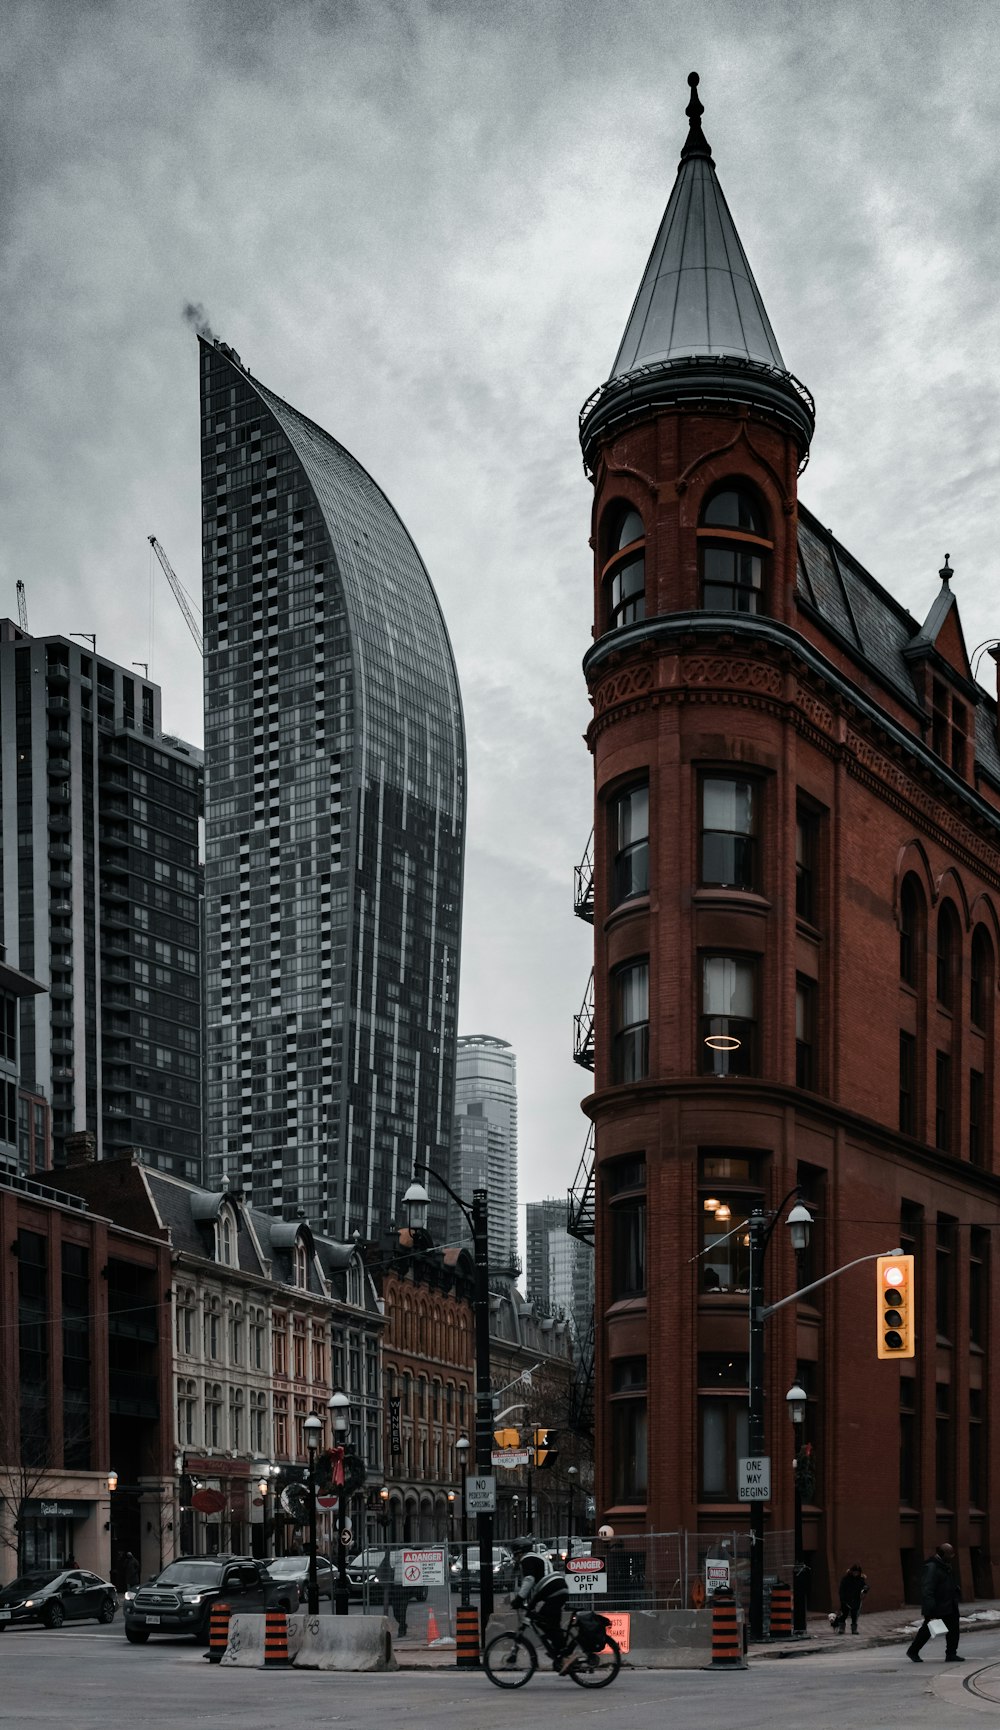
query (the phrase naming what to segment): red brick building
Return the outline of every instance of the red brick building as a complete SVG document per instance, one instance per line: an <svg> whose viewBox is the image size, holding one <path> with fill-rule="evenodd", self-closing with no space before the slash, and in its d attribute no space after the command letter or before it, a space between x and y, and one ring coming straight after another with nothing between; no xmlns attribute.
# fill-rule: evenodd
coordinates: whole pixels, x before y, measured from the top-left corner
<svg viewBox="0 0 1000 1730"><path fill-rule="evenodd" d="M389 1491L387 1510L390 1534L396 1541L448 1539L458 1503L448 1501L448 1491L458 1492L462 1471L455 1445L461 1435L474 1436L474 1263L466 1250L417 1243L408 1227L385 1239L380 1281L387 1328L383 1337L385 1486Z"/></svg>
<svg viewBox="0 0 1000 1730"><path fill-rule="evenodd" d="M765 1263L768 1303L858 1257L902 1245L917 1255L918 1348L912 1362L877 1362L875 1270L862 1265L767 1321L766 1431L773 1472L770 1537L793 1528L793 1434L784 1396L797 1380L805 1388L816 1481L806 1485L803 1533L816 1605L858 1557L874 1581L874 1605L913 1597L921 1557L945 1538L958 1548L964 1595L992 1593L1000 1487L1000 1390L988 1380L989 1352L1000 1336L998 1108L995 1054L1000 903L1000 755L996 701L973 680L948 567L928 571L929 614L921 627L799 503L797 483L813 433L813 400L786 368L716 178L694 90L678 177L611 376L583 409L580 440L594 487L594 641L585 658L595 776L594 886L578 908L595 926L592 1062L596 1160L598 1513L622 1532L746 1530L748 1509L737 1497L737 1460L747 1452L748 1248L739 1226L757 1205L774 1211L798 1184L816 1222L800 1267L779 1220Z"/></svg>

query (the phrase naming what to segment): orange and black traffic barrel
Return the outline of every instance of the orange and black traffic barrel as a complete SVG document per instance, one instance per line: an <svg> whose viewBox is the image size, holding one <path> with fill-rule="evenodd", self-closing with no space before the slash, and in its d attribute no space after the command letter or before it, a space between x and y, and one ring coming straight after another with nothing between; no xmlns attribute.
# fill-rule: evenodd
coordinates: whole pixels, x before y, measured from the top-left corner
<svg viewBox="0 0 1000 1730"><path fill-rule="evenodd" d="M210 1662L216 1664L220 1663L228 1645L229 1622L232 1614L231 1606L227 1603L218 1601L212 1605L210 1620L210 1631L208 1658Z"/></svg>
<svg viewBox="0 0 1000 1730"><path fill-rule="evenodd" d="M265 1617L264 1668L289 1667L290 1663L288 1648L287 1619L286 1613L283 1609L266 1610Z"/></svg>
<svg viewBox="0 0 1000 1730"><path fill-rule="evenodd" d="M479 1636L479 1612L473 1607L463 1608L459 1607L456 1611L456 1667L465 1668L479 1667L480 1659Z"/></svg>
<svg viewBox="0 0 1000 1730"><path fill-rule="evenodd" d="M715 1592L711 1598L712 1620L712 1667L743 1667L743 1656L735 1597L731 1590L723 1589Z"/></svg>
<svg viewBox="0 0 1000 1730"><path fill-rule="evenodd" d="M791 1587L778 1581L772 1586L770 1596L769 1632L772 1639L781 1639L790 1638L792 1634L792 1622L793 1596Z"/></svg>

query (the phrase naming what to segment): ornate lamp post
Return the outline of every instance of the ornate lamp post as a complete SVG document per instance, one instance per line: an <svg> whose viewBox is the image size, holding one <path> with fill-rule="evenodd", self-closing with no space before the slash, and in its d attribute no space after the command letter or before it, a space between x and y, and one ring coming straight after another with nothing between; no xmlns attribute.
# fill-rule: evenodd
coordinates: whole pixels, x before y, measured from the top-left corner
<svg viewBox="0 0 1000 1730"><path fill-rule="evenodd" d="M313 1411L303 1422L308 1451L308 1494L309 1500L307 1609L311 1617L319 1614L319 1601L317 1571L317 1524L315 1463L318 1443L323 1431L323 1420Z"/></svg>
<svg viewBox="0 0 1000 1730"><path fill-rule="evenodd" d="M338 1488L338 1511L337 1582L334 1602L336 1615L349 1615L350 1596L346 1562L345 1527L346 1471L343 1455L349 1426L349 1396L341 1390L335 1390L328 1403L332 1418L335 1446L341 1449L340 1482Z"/></svg>
<svg viewBox="0 0 1000 1730"><path fill-rule="evenodd" d="M764 1326L767 1313L764 1298L764 1261L775 1226L785 1206L800 1191L795 1185L770 1217L757 1207L749 1219L750 1282L749 1305L749 1451L752 1458L763 1458L765 1453ZM764 1522L765 1498L758 1496L751 1504L750 1600L750 1636L758 1640L763 1638L764 1570ZM786 1219L794 1251L799 1252L807 1247L813 1218L801 1201L797 1201Z"/></svg>
<svg viewBox="0 0 1000 1730"><path fill-rule="evenodd" d="M805 1634L807 1625L805 1579L806 1571L803 1552L802 1510L805 1490L812 1489L813 1477L810 1445L801 1441L807 1396L797 1381L786 1395L786 1404L794 1430L796 1446L794 1461L794 1563L793 1626L796 1633Z"/></svg>
<svg viewBox="0 0 1000 1730"><path fill-rule="evenodd" d="M490 1364L489 1301L488 1191L479 1187L473 1191L471 1207L465 1203L439 1174L427 1165L415 1163L413 1172L423 1171L436 1180L460 1209L472 1231L475 1275L475 1296L476 1424L475 1447L477 1472L487 1476L492 1474L493 1412ZM484 1639L493 1607L493 1513L478 1513L477 1517L480 1563L480 1614L481 1634ZM412 1231L426 1233L429 1205L428 1192L415 1176L403 1199Z"/></svg>
<svg viewBox="0 0 1000 1730"><path fill-rule="evenodd" d="M461 1608L466 1609L470 1608L470 1586L468 1568L467 1464L470 1445L468 1436L463 1434L456 1440L455 1447L459 1457L461 1476L461 1573L460 1577L461 1591L460 1600Z"/></svg>

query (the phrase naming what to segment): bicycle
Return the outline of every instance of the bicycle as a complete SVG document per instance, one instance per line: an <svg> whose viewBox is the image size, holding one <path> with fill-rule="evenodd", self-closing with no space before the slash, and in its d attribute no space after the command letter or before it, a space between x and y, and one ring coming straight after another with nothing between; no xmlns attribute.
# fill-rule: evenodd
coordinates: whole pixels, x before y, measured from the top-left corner
<svg viewBox="0 0 1000 1730"><path fill-rule="evenodd" d="M608 1634L600 1651L588 1653L582 1645L577 1656L564 1668L566 1656L579 1641L577 1618L575 1611L568 1622L566 1643L557 1648L551 1638L533 1624L526 1615L522 1615L516 1632L503 1632L489 1642L483 1653L483 1664L488 1678L498 1687L511 1689L525 1686L538 1669L538 1654L527 1630L539 1641L556 1669L583 1688L602 1688L614 1681L621 1668L621 1652L616 1642Z"/></svg>

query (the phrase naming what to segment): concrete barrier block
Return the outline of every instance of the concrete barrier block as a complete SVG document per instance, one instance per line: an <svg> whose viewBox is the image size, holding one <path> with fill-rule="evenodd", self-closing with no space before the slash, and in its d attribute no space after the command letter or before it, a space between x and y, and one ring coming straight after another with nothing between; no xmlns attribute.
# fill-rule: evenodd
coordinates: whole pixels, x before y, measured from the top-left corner
<svg viewBox="0 0 1000 1730"><path fill-rule="evenodd" d="M330 1671L386 1671L398 1669L398 1662L393 1654L390 1622L384 1617L365 1616L304 1618L303 1636L297 1647L294 1661L297 1668L312 1668Z"/></svg>
<svg viewBox="0 0 1000 1730"><path fill-rule="evenodd" d="M237 1612L230 1619L227 1646L221 1660L222 1665L245 1667L263 1667L266 1619L264 1614ZM306 1615L300 1614L287 1616L288 1644L289 1659L293 1660L302 1644Z"/></svg>
<svg viewBox="0 0 1000 1730"><path fill-rule="evenodd" d="M693 1610L632 1611L630 1625L630 1661L641 1667L660 1668L699 1668L710 1664L712 1648L712 1613L710 1609Z"/></svg>

